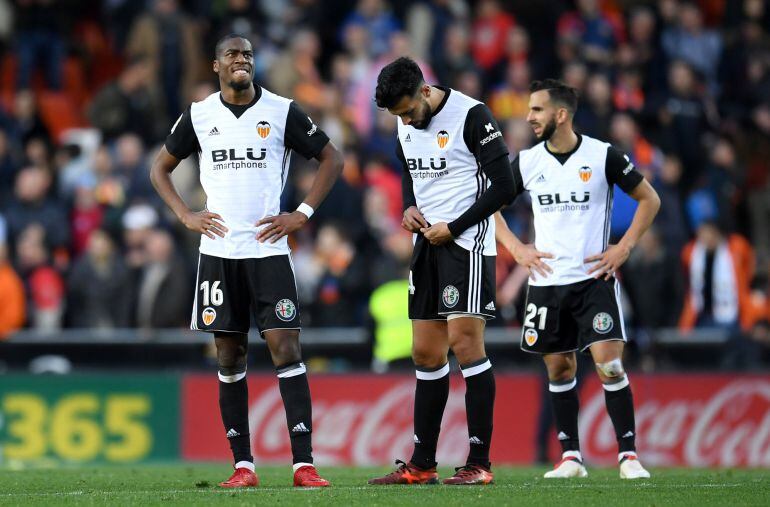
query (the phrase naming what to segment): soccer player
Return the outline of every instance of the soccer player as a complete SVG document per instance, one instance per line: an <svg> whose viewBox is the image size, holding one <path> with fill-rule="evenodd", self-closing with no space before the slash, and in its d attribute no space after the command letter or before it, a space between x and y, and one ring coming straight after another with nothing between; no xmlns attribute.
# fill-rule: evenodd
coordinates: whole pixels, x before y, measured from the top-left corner
<svg viewBox="0 0 770 507"><path fill-rule="evenodd" d="M620 477L626 479L649 478L650 474L641 465L636 455L634 408L629 380L623 368L622 355L626 336L615 273L628 258L631 250L652 222L660 206L658 195L626 156L608 144L575 132L571 123L577 107L577 92L560 81L549 79L531 83L528 119L540 143L521 152L512 164L517 195L527 190L531 197L534 216L535 244L524 244L509 230L500 214L496 214L497 238L530 273L521 345L524 351L542 354L548 373L550 396L563 455L555 469L546 473L545 478L585 477L587 473L581 457L578 435L578 399L576 385L576 350L590 353L605 391L606 406L616 434L619 450ZM632 223L618 244L608 245L614 184L639 202Z"/></svg>
<svg viewBox="0 0 770 507"><path fill-rule="evenodd" d="M294 486L329 486L314 469L311 445L312 422L310 392L299 344L300 317L294 273L286 236L305 224L329 191L342 169L342 156L328 138L294 102L253 84L254 65L252 45L246 38L230 34L217 42L213 66L222 90L201 101L192 103L175 123L151 169L151 179L159 194L187 228L202 234L191 329L214 333L219 371L219 404L225 432L233 454L235 472L221 487L258 486L250 449L247 380L247 335L252 315L272 356L287 417L293 457ZM320 161L317 176L304 202L292 213L279 213L280 197L286 181L291 150ZM204 211L193 211L182 201L169 176L179 162L194 152L199 154L201 183L208 199Z"/></svg>
<svg viewBox="0 0 770 507"><path fill-rule="evenodd" d="M409 275L409 311L413 332L413 358L417 375L414 412L414 452L408 464L397 460L398 468L386 476L370 480L370 484L421 484L438 482L435 455L441 422L449 391L448 350L452 350L459 363L466 382L466 406L470 448L467 462L444 484L489 484L493 479L489 457L495 390L494 376L484 348L484 321L495 317L495 235L492 214L513 198L514 187L507 149L498 126L487 106L455 90L426 84L419 66L409 58L399 58L383 68L378 77L375 98L377 105L398 117L397 153L403 164L404 228L414 233L414 246Z"/></svg>

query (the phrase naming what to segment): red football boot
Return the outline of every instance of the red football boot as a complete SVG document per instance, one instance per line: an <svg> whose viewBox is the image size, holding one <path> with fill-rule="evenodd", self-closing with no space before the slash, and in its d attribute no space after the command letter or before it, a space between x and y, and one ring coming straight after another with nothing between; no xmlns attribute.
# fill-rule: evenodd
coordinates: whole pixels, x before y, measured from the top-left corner
<svg viewBox="0 0 770 507"><path fill-rule="evenodd" d="M316 469L313 465L306 465L297 469L294 473L294 487L326 487L330 486L329 481L320 477Z"/></svg>
<svg viewBox="0 0 770 507"><path fill-rule="evenodd" d="M406 463L400 460L396 460L396 464L399 465L396 470L382 477L372 479L367 482L371 485L385 485L404 484L408 485L431 484L438 484L438 475L435 468L428 469L424 470L417 467L411 463Z"/></svg>
<svg viewBox="0 0 770 507"><path fill-rule="evenodd" d="M259 485L259 479L256 473L246 468L237 468L228 480L223 482L219 483L219 487L228 488L255 487Z"/></svg>
<svg viewBox="0 0 770 507"><path fill-rule="evenodd" d="M468 464L464 466L457 468L455 475L444 480L443 483L447 485L484 485L491 484L494 478L493 474L489 468L476 464Z"/></svg>

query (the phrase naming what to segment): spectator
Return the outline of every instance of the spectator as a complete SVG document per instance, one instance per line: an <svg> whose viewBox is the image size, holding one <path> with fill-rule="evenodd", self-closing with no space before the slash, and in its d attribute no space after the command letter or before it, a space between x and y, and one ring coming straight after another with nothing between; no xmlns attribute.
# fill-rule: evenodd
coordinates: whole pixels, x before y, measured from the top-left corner
<svg viewBox="0 0 770 507"><path fill-rule="evenodd" d="M139 276L136 294L136 326L146 329L159 328L189 327L192 300L190 276L182 261L177 256L173 239L169 233L159 228L148 232L144 245L146 256L146 263L142 268Z"/></svg>
<svg viewBox="0 0 770 507"><path fill-rule="evenodd" d="M653 227L643 235L622 270L623 280L634 309L634 325L648 334L659 328L676 326L681 311L683 294L683 278L677 263L678 250L672 250L663 240L657 229Z"/></svg>
<svg viewBox="0 0 770 507"><path fill-rule="evenodd" d="M609 65L612 61L612 50L622 34L622 26L619 20L614 20L601 11L598 0L577 0L578 10L565 13L558 21L557 28L557 34L560 39L570 41L579 45L579 52L587 62L601 66Z"/></svg>
<svg viewBox="0 0 770 507"><path fill-rule="evenodd" d="M590 76L587 82L585 103L580 106L575 116L575 123L579 128L582 133L600 139L608 139L610 120L613 112L612 95L612 90L610 82L607 75L597 73Z"/></svg>
<svg viewBox="0 0 770 507"><path fill-rule="evenodd" d="M126 53L129 58L148 58L156 82L160 85L164 99L167 118L178 117L194 86L203 76L202 62L204 58L199 34L194 21L181 11L176 0L151 0L152 10L141 15L132 26L126 48Z"/></svg>
<svg viewBox="0 0 770 507"><path fill-rule="evenodd" d="M168 132L168 119L165 114L163 98L153 80L151 61L147 56L139 56L126 65L118 78L101 89L90 104L88 111L90 122L101 131L106 141L112 141L122 134L131 133L141 136L145 143L152 143L162 140Z"/></svg>
<svg viewBox="0 0 770 507"><path fill-rule="evenodd" d="M14 152L15 145L8 136L5 130L0 129L0 179L3 183L0 187L0 210L4 208L11 198L13 186L20 164L18 153Z"/></svg>
<svg viewBox="0 0 770 507"><path fill-rule="evenodd" d="M704 221L698 227L695 239L685 246L682 256L688 288L684 307L678 324L683 333L698 327L722 328L733 334L741 329L749 331L753 314L750 297L750 285L754 271L754 253L749 243L742 237L735 234L724 234L715 221Z"/></svg>
<svg viewBox="0 0 770 507"><path fill-rule="evenodd" d="M10 334L19 329L24 325L25 319L25 294L23 282L10 263L8 257L7 245L2 233L0 233L0 292L3 303L0 307L0 340L4 339ZM0 215L0 222L4 219ZM0 224L0 228L5 227Z"/></svg>
<svg viewBox="0 0 770 507"><path fill-rule="evenodd" d="M117 139L115 147L115 171L126 181L127 196L128 202L154 202L159 204L157 195L150 181L144 146L141 139L135 134L123 134Z"/></svg>
<svg viewBox="0 0 770 507"><path fill-rule="evenodd" d="M73 6L62 0L28 0L17 2L15 16L16 33L15 37L19 66L17 77L17 89L24 89L30 86L36 64L43 63L48 87L53 90L59 90L62 86L62 68L66 53L66 39L64 35L68 31L69 16L73 11Z"/></svg>
<svg viewBox="0 0 770 507"><path fill-rule="evenodd" d="M511 62L506 71L506 80L497 88L492 93L489 100L489 106L495 118L499 121L503 121L513 118L526 118L529 111L529 84L531 80L531 75L529 65L526 61L522 62Z"/></svg>
<svg viewBox="0 0 770 507"><path fill-rule="evenodd" d="M350 25L359 25L364 28L369 37L370 42L369 51L371 57L376 58L388 51L391 36L401 28L397 19L389 12L387 4L384 0L359 0L355 9L345 20L342 25L342 34Z"/></svg>
<svg viewBox="0 0 770 507"><path fill-rule="evenodd" d="M14 196L6 211L11 245L15 244L22 231L32 224L39 224L43 229L46 240L53 249L65 250L69 248L70 235L64 206L59 202L48 197L51 184L51 174L46 170L32 165L21 170L17 176L14 188Z"/></svg>
<svg viewBox="0 0 770 507"><path fill-rule="evenodd" d="M46 233L44 227L36 223L31 223L21 231L16 242L16 257L19 273L24 282L27 299L26 305L27 311L27 326L42 332L52 332L61 328L63 312L65 303L65 292L64 281L58 271L51 266L49 249L46 243Z"/></svg>
<svg viewBox="0 0 770 507"><path fill-rule="evenodd" d="M321 272L316 291L315 304L311 306L311 325L317 327L362 325L365 302L369 289L366 263L357 253L351 240L341 226L331 223L321 227L318 233L316 253L321 267Z"/></svg>
<svg viewBox="0 0 770 507"><path fill-rule="evenodd" d="M131 282L128 270L117 252L113 241L105 230L97 229L89 237L85 254L75 262L67 282L67 300L68 326L79 328L111 329L129 327Z"/></svg>
<svg viewBox="0 0 770 507"><path fill-rule="evenodd" d="M504 61L506 40L509 32L516 24L513 16L504 11L498 0L481 0L478 5L475 19L472 26L471 49L473 59L484 73L484 83L488 85L499 81L502 74L499 64Z"/></svg>
<svg viewBox="0 0 770 507"><path fill-rule="evenodd" d="M703 76L712 94L717 91L716 87L717 68L722 50L723 44L720 34L715 31L705 29L703 25L703 16L695 1L686 0L678 3L678 26L666 28L661 36L662 46L669 60L682 60L691 66Z"/></svg>
<svg viewBox="0 0 770 507"><path fill-rule="evenodd" d="M685 218L683 205L680 194L682 170L681 163L676 156L669 154L664 157L660 172L652 182L661 200L661 207L654 223L662 238L663 243L667 245L675 252L679 252L684 247L689 235Z"/></svg>

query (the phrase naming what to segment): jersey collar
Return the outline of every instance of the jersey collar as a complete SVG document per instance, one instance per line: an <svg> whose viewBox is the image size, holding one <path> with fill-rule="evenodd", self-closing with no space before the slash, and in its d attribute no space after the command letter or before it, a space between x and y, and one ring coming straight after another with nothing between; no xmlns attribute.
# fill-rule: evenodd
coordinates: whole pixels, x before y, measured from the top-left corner
<svg viewBox="0 0 770 507"><path fill-rule="evenodd" d="M431 116L434 117L442 110L448 100L449 97L452 90L447 87L436 85L433 86L438 89L439 89L445 93L445 94L435 111L433 111Z"/></svg>
<svg viewBox="0 0 770 507"><path fill-rule="evenodd" d="M544 141L543 144L546 151L555 158L562 165L564 165L573 153L574 153L578 150L582 143L582 138L581 134L577 133L578 141L573 149L568 152L562 153L555 153L551 151L548 147L547 141Z"/></svg>
<svg viewBox="0 0 770 507"><path fill-rule="evenodd" d="M251 102L247 104L238 105L229 103L225 101L221 93L220 93L219 97L222 104L228 109L229 109L236 118L240 118L244 113L260 99L262 94L262 90L260 86L254 83L255 91L255 95Z"/></svg>

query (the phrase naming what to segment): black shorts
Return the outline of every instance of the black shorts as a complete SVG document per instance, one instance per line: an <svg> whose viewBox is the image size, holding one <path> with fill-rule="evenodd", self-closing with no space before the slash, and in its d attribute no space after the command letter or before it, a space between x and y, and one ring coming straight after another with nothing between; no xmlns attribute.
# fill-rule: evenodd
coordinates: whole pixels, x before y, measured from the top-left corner
<svg viewBox="0 0 770 507"><path fill-rule="evenodd" d="M245 333L249 332L252 310L260 333L273 329L301 329L300 316L297 301L297 292L293 268L289 254L262 258L230 259L200 254L196 284L196 292L190 329L211 332L230 332Z"/></svg>
<svg viewBox="0 0 770 507"><path fill-rule="evenodd" d="M585 352L593 343L611 340L619 340L626 341L626 337L619 294L620 289L617 281L613 278L608 281L592 279L561 286L529 286L522 330L521 347L524 351L543 354L571 352L577 350Z"/></svg>
<svg viewBox="0 0 770 507"><path fill-rule="evenodd" d="M447 316L453 314L474 314L490 320L496 316L495 297L495 257L469 251L459 246L453 241L440 246L431 245L422 235L418 235L414 248L410 266L409 283L409 318L413 320L446 320Z"/></svg>

